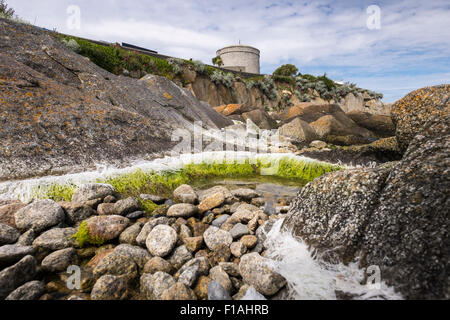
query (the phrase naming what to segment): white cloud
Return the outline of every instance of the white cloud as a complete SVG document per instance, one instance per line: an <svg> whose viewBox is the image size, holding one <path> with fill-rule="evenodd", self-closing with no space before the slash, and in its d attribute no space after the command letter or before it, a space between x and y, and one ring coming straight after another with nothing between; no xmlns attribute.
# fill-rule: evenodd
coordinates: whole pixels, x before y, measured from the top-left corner
<svg viewBox="0 0 450 320"><path fill-rule="evenodd" d="M288 61L308 70L319 70L343 79L358 79L359 84L367 83L373 85L370 89L379 90L391 90L383 84L395 79L394 88L410 87L411 81L408 75L412 72L423 74L429 72L434 80L440 77L443 82L448 81L450 49L450 29L448 25L450 10L447 0L424 1L420 0L378 1L381 11L381 30L369 30L366 26L366 8L373 3L369 1L295 1L242 0L222 1L139 0L129 1L47 0L35 1L9 0L10 5L17 9L18 14L32 22L37 15L37 23L48 28L56 27L61 32L76 33L65 28L66 15L65 10L68 4L78 4L82 10L82 28L77 35L105 40L130 42L156 50L164 54L197 59L209 63L218 48L240 41L257 47L261 50L262 70L270 72L278 65ZM358 78L352 74L356 70L361 74Z"/></svg>

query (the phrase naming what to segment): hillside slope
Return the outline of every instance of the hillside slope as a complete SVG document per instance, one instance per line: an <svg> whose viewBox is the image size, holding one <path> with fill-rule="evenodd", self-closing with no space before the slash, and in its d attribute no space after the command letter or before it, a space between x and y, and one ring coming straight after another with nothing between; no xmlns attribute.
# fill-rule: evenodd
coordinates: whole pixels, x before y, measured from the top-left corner
<svg viewBox="0 0 450 320"><path fill-rule="evenodd" d="M69 50L55 38L39 28L0 19L0 141L0 180L12 179L82 170L101 162L121 164L168 150L176 143L171 141L172 132L178 128L192 130L192 121L201 121L206 128L220 128L233 123L216 112L207 104L196 99L188 90L180 88L166 78L150 75L140 80L114 75L98 67L85 58Z"/></svg>

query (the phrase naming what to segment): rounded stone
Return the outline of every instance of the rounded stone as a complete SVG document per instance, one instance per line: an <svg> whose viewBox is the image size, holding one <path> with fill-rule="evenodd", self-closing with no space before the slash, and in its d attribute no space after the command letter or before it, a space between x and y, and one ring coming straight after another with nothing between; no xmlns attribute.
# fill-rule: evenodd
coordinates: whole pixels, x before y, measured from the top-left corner
<svg viewBox="0 0 450 320"><path fill-rule="evenodd" d="M61 272L66 270L69 265L71 265L74 258L76 254L76 250L73 248L69 248L60 250L54 252L44 258L41 264L43 270L50 272Z"/></svg>
<svg viewBox="0 0 450 320"><path fill-rule="evenodd" d="M20 236L20 232L16 229L5 224L0 223L0 245L15 243Z"/></svg>
<svg viewBox="0 0 450 320"><path fill-rule="evenodd" d="M184 218L188 218L196 214L198 211L197 207L191 204L185 203L181 203L173 205L168 209L167 214L168 217L173 217L177 218L180 217Z"/></svg>
<svg viewBox="0 0 450 320"><path fill-rule="evenodd" d="M115 192L114 187L108 184L98 184L92 183L90 184L85 184L76 189L72 197L72 202L85 202L91 200L99 199L103 199L110 195L114 195Z"/></svg>
<svg viewBox="0 0 450 320"><path fill-rule="evenodd" d="M52 200L40 200L42 201L37 201L21 209L14 214L16 225L18 229L23 230L27 230L31 228L38 233L43 231L49 228L64 222L65 216L64 211L61 206Z"/></svg>
<svg viewBox="0 0 450 320"><path fill-rule="evenodd" d="M93 288L91 294L91 300L124 300L128 297L128 292L127 281L119 276L109 275L104 275L98 279Z"/></svg>
<svg viewBox="0 0 450 320"><path fill-rule="evenodd" d="M197 200L197 195L192 187L186 184L184 184L175 189L173 193L174 199L175 202L182 203L195 204Z"/></svg>
<svg viewBox="0 0 450 320"><path fill-rule="evenodd" d="M172 227L165 225L156 225L149 234L147 238L146 243L147 248L152 255L157 256L163 257L168 255L173 249L177 241L178 237L176 231Z"/></svg>
<svg viewBox="0 0 450 320"><path fill-rule="evenodd" d="M211 226L203 233L204 240L208 248L213 251L217 250L221 245L230 246L233 241L233 239L230 233L226 231L213 226Z"/></svg>

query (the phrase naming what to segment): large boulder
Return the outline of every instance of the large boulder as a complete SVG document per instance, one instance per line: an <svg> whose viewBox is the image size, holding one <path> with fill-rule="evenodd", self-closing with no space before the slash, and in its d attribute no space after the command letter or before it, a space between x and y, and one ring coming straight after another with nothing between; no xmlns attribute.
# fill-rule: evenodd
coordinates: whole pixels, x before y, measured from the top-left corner
<svg viewBox="0 0 450 320"><path fill-rule="evenodd" d="M450 226L448 216L450 181L446 173L450 164L450 114L443 112L432 112L428 119L420 118L421 122L425 123L412 140L407 141L408 133L403 136L407 149L402 160L396 164L372 169L364 168L328 174L308 184L293 202L283 227L303 239L321 252L333 253L341 260L348 262L353 258L359 257L363 266L376 265L380 267L382 280L396 288L407 299L449 299L450 262L448 249L450 245L448 231ZM420 114L420 105L415 105ZM426 98L422 103L429 104ZM407 127L406 123L401 125Z"/></svg>
<svg viewBox="0 0 450 320"><path fill-rule="evenodd" d="M405 152L409 144L420 131L427 121L434 117L442 118L449 114L450 110L450 102L449 98L450 90L449 84L432 87L428 87L417 90L410 93L392 105L392 119L396 127L396 136L401 150Z"/></svg>
<svg viewBox="0 0 450 320"><path fill-rule="evenodd" d="M65 216L64 212L61 206L52 200L42 200L40 201L36 201L29 205L21 209L15 213L15 220L17 228L25 231L31 228L36 232L41 232L49 228L57 225L64 222Z"/></svg>
<svg viewBox="0 0 450 320"><path fill-rule="evenodd" d="M367 112L353 111L346 114L351 119L362 128L366 128L380 137L391 137L395 135L395 127L390 116L376 115Z"/></svg>
<svg viewBox="0 0 450 320"><path fill-rule="evenodd" d="M250 120L259 127L259 128L268 130L273 129L277 127L277 125L276 121L272 119L268 113L263 110L259 109L257 109L252 111L243 113L242 117L245 121Z"/></svg>
<svg viewBox="0 0 450 320"><path fill-rule="evenodd" d="M317 139L318 138L316 132L311 128L307 122L302 120L299 118L295 118L295 119L279 128L279 134L282 136L287 137L298 143L302 143L306 144Z"/></svg>

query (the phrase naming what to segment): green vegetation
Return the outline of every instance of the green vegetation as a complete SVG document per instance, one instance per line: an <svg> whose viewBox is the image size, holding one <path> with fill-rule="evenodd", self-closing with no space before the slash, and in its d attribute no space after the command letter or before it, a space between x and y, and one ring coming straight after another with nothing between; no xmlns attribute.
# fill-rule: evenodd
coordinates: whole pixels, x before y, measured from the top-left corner
<svg viewBox="0 0 450 320"><path fill-rule="evenodd" d="M80 248L83 248L85 244L91 244L97 246L101 246L104 242L104 240L99 238L92 237L89 233L89 229L88 229L86 221L83 221L80 225L78 230L77 233L72 236L72 238L76 239Z"/></svg>
<svg viewBox="0 0 450 320"><path fill-rule="evenodd" d="M142 210L150 214L151 214L156 210L161 207L150 200L146 200L140 199L139 198Z"/></svg>
<svg viewBox="0 0 450 320"><path fill-rule="evenodd" d="M298 69L295 65L289 64L285 64L275 70L273 73L274 76L290 77L294 77L296 75L299 70Z"/></svg>
<svg viewBox="0 0 450 320"><path fill-rule="evenodd" d="M165 196L170 196L174 189L183 184L200 185L206 182L214 179L237 178L254 178L260 176L263 171L271 168L276 170L270 173L271 175L301 184L308 182L316 178L325 173L342 169L342 167L321 162L303 161L292 159L284 158L279 161L279 166L275 166L276 163L272 160L259 160L254 163L247 161L243 163L225 163L227 162L214 163L189 164L180 169L175 171L153 172L146 172L139 170L130 173L119 175L97 180L98 183L106 183L111 184L120 195L124 197L133 196L138 197L143 193L155 194ZM70 201L76 187L72 184L60 185L55 184L45 187L41 187L35 191L36 198L44 199L48 198L57 201L61 200ZM141 204L144 210L150 214L159 207L151 201L145 201L141 200Z"/></svg>
<svg viewBox="0 0 450 320"><path fill-rule="evenodd" d="M10 19L14 18L15 13L14 9L8 7L8 5L5 0L0 0L0 17L3 18Z"/></svg>
<svg viewBox="0 0 450 320"><path fill-rule="evenodd" d="M106 70L117 75L122 74L126 70L130 72L139 72L141 77L142 76L148 73L167 77L171 79L175 77L177 73L173 65L167 60L122 49L117 46L107 46L98 44L82 39L60 35L63 41L67 46L81 55L89 58L93 63Z"/></svg>
<svg viewBox="0 0 450 320"><path fill-rule="evenodd" d="M223 64L222 58L219 56L217 56L213 58L212 61L213 65L218 65L216 66L221 67Z"/></svg>

